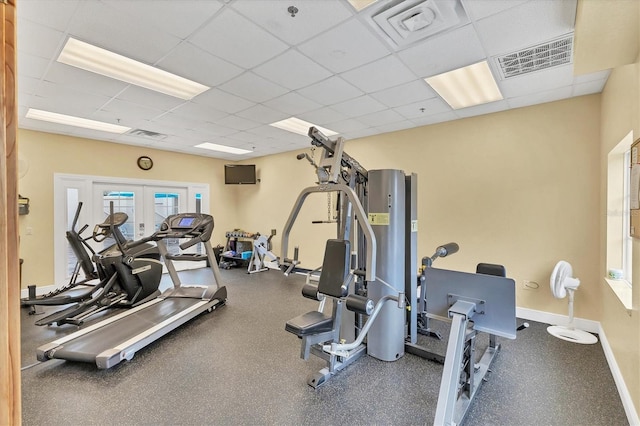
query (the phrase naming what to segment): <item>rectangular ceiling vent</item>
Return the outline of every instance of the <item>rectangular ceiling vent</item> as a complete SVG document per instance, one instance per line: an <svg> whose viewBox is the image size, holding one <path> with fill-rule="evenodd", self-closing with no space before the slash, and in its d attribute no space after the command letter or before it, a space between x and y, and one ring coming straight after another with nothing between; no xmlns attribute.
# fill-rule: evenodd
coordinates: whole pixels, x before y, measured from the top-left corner
<svg viewBox="0 0 640 426"><path fill-rule="evenodd" d="M506 79L537 71L571 63L573 56L573 34L569 34L557 39L502 56L496 58L497 63L502 74L503 79Z"/></svg>
<svg viewBox="0 0 640 426"><path fill-rule="evenodd" d="M377 8L373 7L365 9L362 13L366 20L378 34L394 48L398 50L406 48L417 42L439 33L461 26L470 22L459 0L394 0L382 4Z"/></svg>
<svg viewBox="0 0 640 426"><path fill-rule="evenodd" d="M168 135L141 129L134 129L126 133L135 136L140 136L145 138L157 140L161 140L165 139Z"/></svg>

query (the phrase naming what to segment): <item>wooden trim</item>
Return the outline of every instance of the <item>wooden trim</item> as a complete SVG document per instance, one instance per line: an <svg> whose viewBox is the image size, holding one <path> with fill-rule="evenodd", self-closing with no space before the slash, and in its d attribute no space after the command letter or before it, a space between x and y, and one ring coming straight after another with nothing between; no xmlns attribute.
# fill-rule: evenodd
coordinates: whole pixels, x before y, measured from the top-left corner
<svg viewBox="0 0 640 426"><path fill-rule="evenodd" d="M17 139L16 78L16 0L1 0L0 11L2 22L2 39L0 51L0 64L2 68L0 106L0 131L2 143L0 157L0 424L17 425L21 423L20 336L20 322L19 301L20 293L18 241Z"/></svg>

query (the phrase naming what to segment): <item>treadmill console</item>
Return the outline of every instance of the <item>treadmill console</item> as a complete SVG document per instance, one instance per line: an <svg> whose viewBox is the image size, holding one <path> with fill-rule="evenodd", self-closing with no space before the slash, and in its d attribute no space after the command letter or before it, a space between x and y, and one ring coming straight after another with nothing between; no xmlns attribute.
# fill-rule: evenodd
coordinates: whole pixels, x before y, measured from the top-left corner
<svg viewBox="0 0 640 426"><path fill-rule="evenodd" d="M160 238L190 238L199 237L199 241L208 241L213 231L214 225L213 216L199 213L182 213L180 214L172 215L166 218L160 227L160 229L157 233Z"/></svg>

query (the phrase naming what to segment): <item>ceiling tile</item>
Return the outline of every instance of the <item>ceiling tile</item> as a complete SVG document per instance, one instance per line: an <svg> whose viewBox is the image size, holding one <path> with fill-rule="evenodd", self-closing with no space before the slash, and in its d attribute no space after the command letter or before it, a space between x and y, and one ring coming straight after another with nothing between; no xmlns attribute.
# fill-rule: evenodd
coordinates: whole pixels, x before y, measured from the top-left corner
<svg viewBox="0 0 640 426"><path fill-rule="evenodd" d="M148 89L133 85L130 85L116 97L118 99L127 102L129 102L141 105L152 105L156 108L162 109L163 111L172 109L186 102L185 100Z"/></svg>
<svg viewBox="0 0 640 426"><path fill-rule="evenodd" d="M178 45L180 39L172 35L140 22L133 17L120 13L120 11L101 2L94 2L87 1L81 2L73 19L68 28L69 35L108 50L148 64L153 64Z"/></svg>
<svg viewBox="0 0 640 426"><path fill-rule="evenodd" d="M427 116L422 116L411 119L417 126L424 126L444 122L457 120L459 117L452 111L448 111L450 112L445 112L431 115Z"/></svg>
<svg viewBox="0 0 640 426"><path fill-rule="evenodd" d="M362 90L367 93L381 90L411 81L416 80L417 76L411 71L399 60L394 56L390 55L376 61L341 74L341 77Z"/></svg>
<svg viewBox="0 0 640 426"><path fill-rule="evenodd" d="M343 72L365 64L388 55L390 51L373 36L368 28L362 22L352 19L300 45L299 50L333 72Z"/></svg>
<svg viewBox="0 0 640 426"><path fill-rule="evenodd" d="M253 69L253 72L267 79L291 90L299 89L322 80L331 76L332 74L321 66L304 55L294 50L288 50L283 54Z"/></svg>
<svg viewBox="0 0 640 426"><path fill-rule="evenodd" d="M31 97L31 107L49 111L64 114L74 115L85 118L89 118L93 111L100 108L109 102L110 97L90 94L48 82L43 81L38 88L38 93Z"/></svg>
<svg viewBox="0 0 640 426"><path fill-rule="evenodd" d="M257 103L261 103L287 93L288 90L257 75L250 72L247 72L220 86L220 89L243 98Z"/></svg>
<svg viewBox="0 0 640 426"><path fill-rule="evenodd" d="M244 68L250 68L262 63L279 54L287 49L287 45L231 9L226 8L192 37L190 41L197 46L210 53Z"/></svg>
<svg viewBox="0 0 640 426"><path fill-rule="evenodd" d="M372 127L377 127L391 123L403 121L406 119L403 116L396 112L392 110L385 110L377 112L358 117L358 121L366 124Z"/></svg>
<svg viewBox="0 0 640 426"><path fill-rule="evenodd" d="M115 96L129 86L129 84L107 77L54 61L49 68L45 77L46 81L68 88L86 93L91 93L111 97Z"/></svg>
<svg viewBox="0 0 640 426"><path fill-rule="evenodd" d="M396 122L380 125L375 128L381 133L386 133L404 130L415 127L415 124L411 121L406 120L402 121Z"/></svg>
<svg viewBox="0 0 640 426"><path fill-rule="evenodd" d="M298 115L298 118L313 123L320 125L324 127L324 124L334 122L341 121L350 117L345 114L337 111L329 107L319 108L319 109Z"/></svg>
<svg viewBox="0 0 640 426"><path fill-rule="evenodd" d="M602 71L580 75L574 77L574 84L579 84L596 80L604 80L606 81L610 74L611 70L606 70Z"/></svg>
<svg viewBox="0 0 640 426"><path fill-rule="evenodd" d="M315 84L298 90L298 93L321 104L326 105L337 103L363 95L364 93L338 76L334 76Z"/></svg>
<svg viewBox="0 0 640 426"><path fill-rule="evenodd" d="M606 83L606 79L599 80L594 80L583 83L575 84L573 86L572 92L572 96L580 96L597 93L601 93Z"/></svg>
<svg viewBox="0 0 640 426"><path fill-rule="evenodd" d="M40 80L44 76L50 62L50 59L47 59L25 53L21 53L23 54L18 55L17 61L18 69L21 77L29 77Z"/></svg>
<svg viewBox="0 0 640 426"><path fill-rule="evenodd" d="M455 114L459 117L463 118L481 115L507 110L510 107L506 100L502 100L483 104L466 108L455 110Z"/></svg>
<svg viewBox="0 0 640 426"><path fill-rule="evenodd" d="M39 79L37 79L25 76L21 76L17 82L18 91L20 95L20 104L28 104L30 102L25 98L29 97L30 99L32 93L37 93L41 82Z"/></svg>
<svg viewBox="0 0 640 426"><path fill-rule="evenodd" d="M211 107L197 104L191 101L192 102L186 102L171 111L177 116L178 116L196 120L213 122L228 115L228 114Z"/></svg>
<svg viewBox="0 0 640 426"><path fill-rule="evenodd" d="M56 59L66 39L64 33L41 25L37 25L25 19L18 21L17 29L18 45L18 54L24 53L46 59Z"/></svg>
<svg viewBox="0 0 640 426"><path fill-rule="evenodd" d="M268 124L282 120L287 118L291 115L285 112L278 111L272 108L259 104L254 106L240 112L235 115L260 123L264 124Z"/></svg>
<svg viewBox="0 0 640 426"><path fill-rule="evenodd" d="M133 123L140 120L152 120L164 112L160 109L136 104L115 99L110 102L102 109L96 112L92 118L102 121L113 123L119 123L126 126L134 127L128 123Z"/></svg>
<svg viewBox="0 0 640 426"><path fill-rule="evenodd" d="M214 87L227 81L241 74L244 70L237 66L216 57L189 43L184 42L157 63L158 68L162 69L211 87Z"/></svg>
<svg viewBox="0 0 640 426"><path fill-rule="evenodd" d="M472 25L467 25L427 40L416 46L407 49L397 54L401 60L418 76L422 78L432 76L484 60L487 56Z"/></svg>
<svg viewBox="0 0 640 426"><path fill-rule="evenodd" d="M24 17L30 21L63 32L66 30L68 24L71 19L76 8L80 1L78 0L53 1L49 0L29 0L27 1L20 1L19 7L17 7L17 15L19 20ZM22 21L18 27L18 31L20 31L20 26L25 24Z"/></svg>
<svg viewBox="0 0 640 426"><path fill-rule="evenodd" d="M394 111L409 119L416 119L422 117L449 111L452 111L451 107L439 97L428 99L414 103L394 108Z"/></svg>
<svg viewBox="0 0 640 426"><path fill-rule="evenodd" d="M322 126L342 134L346 133L365 129L369 127L369 125L359 121L355 119L348 119L342 120L337 122L329 123L325 126Z"/></svg>
<svg viewBox="0 0 640 426"><path fill-rule="evenodd" d="M538 72L534 72L520 76L498 81L498 85L504 98L518 97L553 88L568 86L573 83L573 68L571 64L562 66L551 68Z"/></svg>
<svg viewBox="0 0 640 426"><path fill-rule="evenodd" d="M478 20L495 14L524 3L530 0L461 0L468 15L473 20Z"/></svg>
<svg viewBox="0 0 640 426"><path fill-rule="evenodd" d="M508 99L507 102L511 108L518 108L528 106L565 99L570 97L572 92L572 86L565 87L548 91L534 93L529 95Z"/></svg>
<svg viewBox="0 0 640 426"><path fill-rule="evenodd" d="M475 24L479 37L490 56L509 53L550 40L573 31L576 9L576 0L563 0L561 1L530 1L479 21Z"/></svg>
<svg viewBox="0 0 640 426"><path fill-rule="evenodd" d="M241 117L234 115L230 115L216 121L216 124L219 124L223 126L238 130L246 130L258 127L262 124L261 123Z"/></svg>
<svg viewBox="0 0 640 426"><path fill-rule="evenodd" d="M371 94L372 97L389 107L398 107L402 105L406 105L425 100L432 99L437 96L435 92L422 78L421 80L414 81L387 89L377 92Z"/></svg>
<svg viewBox="0 0 640 426"><path fill-rule="evenodd" d="M290 92L286 94L265 103L265 105L275 109L286 113L290 115L297 115L320 108L321 105L300 95L295 92Z"/></svg>
<svg viewBox="0 0 640 426"><path fill-rule="evenodd" d="M111 0L101 0L105 3L133 17L139 22L143 22L147 25L152 25L182 39L186 38L192 33L194 29L199 27L224 6L219 0L210 0L206 1L198 0L163 1L151 0L137 0L133 1Z"/></svg>
<svg viewBox="0 0 640 426"><path fill-rule="evenodd" d="M231 135L238 132L239 130L228 127L223 126L217 123L208 123L206 122L201 124L201 126L196 129L206 134L210 135L210 137L221 137Z"/></svg>
<svg viewBox="0 0 640 426"><path fill-rule="evenodd" d="M226 92L213 88L199 95L192 99L192 102L197 105L202 105L211 107L217 110L232 114L250 107L254 104L247 100Z"/></svg>
<svg viewBox="0 0 640 426"><path fill-rule="evenodd" d="M360 97L337 104L331 106L331 108L351 118L368 114L386 109L384 105L369 96L365 95Z"/></svg>
<svg viewBox="0 0 640 426"><path fill-rule="evenodd" d="M342 0L303 1L295 2L288 0L262 0L258 1L247 1L233 2L230 6L277 37L291 45L300 43L325 31L352 16L349 6ZM298 12L293 18L287 10L290 5L296 5Z"/></svg>

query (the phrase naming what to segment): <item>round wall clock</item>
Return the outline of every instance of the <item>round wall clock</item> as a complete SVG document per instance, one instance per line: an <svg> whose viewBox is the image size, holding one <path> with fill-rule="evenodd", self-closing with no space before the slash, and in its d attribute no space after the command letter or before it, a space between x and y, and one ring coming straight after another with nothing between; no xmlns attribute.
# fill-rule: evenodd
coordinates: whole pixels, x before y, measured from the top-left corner
<svg viewBox="0 0 640 426"><path fill-rule="evenodd" d="M140 156L137 160L137 164L140 169L145 170L150 170L153 166L153 162L151 158L147 156Z"/></svg>

